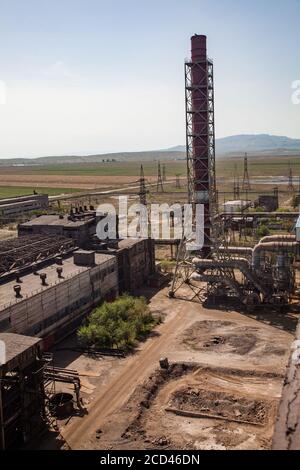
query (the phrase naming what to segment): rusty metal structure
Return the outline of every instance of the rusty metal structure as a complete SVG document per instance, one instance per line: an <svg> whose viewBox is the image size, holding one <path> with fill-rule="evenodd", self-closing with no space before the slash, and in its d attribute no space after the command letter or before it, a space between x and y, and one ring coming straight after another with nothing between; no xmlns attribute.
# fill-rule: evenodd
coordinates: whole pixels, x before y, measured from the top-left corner
<svg viewBox="0 0 300 470"><path fill-rule="evenodd" d="M186 136L187 158L188 193L188 202L194 205L199 204L203 204L204 208L204 251L208 254L211 244L211 219L215 210L216 196L215 151L215 130L214 107L214 87L213 64L212 60L207 56L207 40L206 36L200 35L194 35L191 39L191 59L186 61L185 66L185 92L186 114Z"/></svg>
<svg viewBox="0 0 300 470"><path fill-rule="evenodd" d="M39 235L30 235L0 242L0 279L13 271L17 272L35 264L49 259L53 259L56 255L60 256L74 251L75 247L74 241L63 237Z"/></svg>
<svg viewBox="0 0 300 470"><path fill-rule="evenodd" d="M186 99L186 124L188 191L188 201L195 207L200 204L204 206L204 226L195 229L204 231L204 244L202 249L191 243L185 235L181 241L172 285L169 295L175 297L181 287L187 286L192 292L192 297L187 300L211 301L216 305L221 298L236 298L245 305L259 305L264 304L281 306L289 303L291 295L295 289L295 277L293 263L299 253L299 244L292 238L277 236L269 240L262 239L254 248L228 246L227 225L227 218L218 213L215 171L214 89L213 74L213 62L207 57L206 36L194 35L191 40L192 44L191 58L185 65ZM248 154L244 156L244 173L242 190L246 192L251 189L248 167ZM239 192L239 183L235 172L234 190Z"/></svg>

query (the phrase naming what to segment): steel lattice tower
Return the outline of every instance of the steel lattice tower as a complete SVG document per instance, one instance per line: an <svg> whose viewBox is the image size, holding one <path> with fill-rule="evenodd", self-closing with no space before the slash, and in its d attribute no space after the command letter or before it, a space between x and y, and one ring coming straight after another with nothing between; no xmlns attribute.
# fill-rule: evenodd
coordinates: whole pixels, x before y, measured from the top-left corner
<svg viewBox="0 0 300 470"><path fill-rule="evenodd" d="M289 162L289 174L288 191L290 192L294 192L295 188L294 189L293 177L293 173L291 165L291 162Z"/></svg>
<svg viewBox="0 0 300 470"><path fill-rule="evenodd" d="M235 163L234 170L234 197L235 199L239 199L240 195L240 186L239 177L237 169L237 165Z"/></svg>
<svg viewBox="0 0 300 470"><path fill-rule="evenodd" d="M163 181L162 175L161 166L160 162L158 162L158 168L157 185L157 192L164 192Z"/></svg>
<svg viewBox="0 0 300 470"><path fill-rule="evenodd" d="M248 167L248 157L247 153L245 153L244 162L244 170L243 183L242 187L243 191L247 191L251 190L250 180L249 176Z"/></svg>
<svg viewBox="0 0 300 470"><path fill-rule="evenodd" d="M139 198L140 204L147 206L147 193L145 179L143 167L143 165L141 165L140 174L140 183Z"/></svg>

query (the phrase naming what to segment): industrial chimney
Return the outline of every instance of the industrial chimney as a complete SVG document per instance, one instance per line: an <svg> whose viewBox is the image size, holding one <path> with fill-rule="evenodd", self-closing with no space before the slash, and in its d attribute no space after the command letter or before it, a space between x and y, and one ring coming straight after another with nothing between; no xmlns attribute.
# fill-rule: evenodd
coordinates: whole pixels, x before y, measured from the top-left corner
<svg viewBox="0 0 300 470"><path fill-rule="evenodd" d="M185 67L186 89L186 126L187 148L188 178L188 184L189 202L195 206L197 204L203 204L204 208L204 241L203 256L208 256L210 252L211 243L212 214L215 207L216 197L215 170L215 141L214 118L214 96L213 73L213 63L207 56L207 40L206 36L200 35L194 35L191 39L191 60L186 62Z"/></svg>

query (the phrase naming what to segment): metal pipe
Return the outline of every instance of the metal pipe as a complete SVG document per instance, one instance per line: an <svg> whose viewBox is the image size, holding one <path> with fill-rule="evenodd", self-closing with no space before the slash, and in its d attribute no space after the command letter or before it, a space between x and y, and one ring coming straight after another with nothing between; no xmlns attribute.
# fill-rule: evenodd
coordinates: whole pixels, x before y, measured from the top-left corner
<svg viewBox="0 0 300 470"><path fill-rule="evenodd" d="M250 247L243 247L245 246L238 247L232 246L228 247L220 246L219 249L222 252L226 252L226 251L233 254L237 254L252 255L252 253L253 249Z"/></svg>
<svg viewBox="0 0 300 470"><path fill-rule="evenodd" d="M260 239L259 244L264 243L275 241L288 241L292 242L297 240L296 239L295 235L279 235L281 234L277 235L266 236Z"/></svg>
<svg viewBox="0 0 300 470"><path fill-rule="evenodd" d="M253 249L252 258L252 265L255 270L257 270L260 268L261 254L263 252L274 252L278 253L282 251L289 252L296 254L299 249L299 242L267 242L265 243L260 243L256 245Z"/></svg>

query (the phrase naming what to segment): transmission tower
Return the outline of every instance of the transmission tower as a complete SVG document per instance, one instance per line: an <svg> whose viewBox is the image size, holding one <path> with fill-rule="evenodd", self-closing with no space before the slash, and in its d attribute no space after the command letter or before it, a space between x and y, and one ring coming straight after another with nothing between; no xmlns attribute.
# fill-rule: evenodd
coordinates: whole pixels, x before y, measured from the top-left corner
<svg viewBox="0 0 300 470"><path fill-rule="evenodd" d="M160 162L158 162L158 168L157 185L157 192L164 192L163 181L162 175L161 166Z"/></svg>
<svg viewBox="0 0 300 470"><path fill-rule="evenodd" d="M166 175L166 166L167 165L163 164L162 172L162 176L163 182L166 182L167 178Z"/></svg>
<svg viewBox="0 0 300 470"><path fill-rule="evenodd" d="M243 182L242 187L243 191L247 191L251 190L249 174L248 169L248 157L247 153L245 153L244 162L244 171Z"/></svg>
<svg viewBox="0 0 300 470"><path fill-rule="evenodd" d="M290 161L289 164L289 173L288 190L290 192L294 192L295 188L294 189L293 178L293 173Z"/></svg>
<svg viewBox="0 0 300 470"><path fill-rule="evenodd" d="M140 204L147 206L147 193L145 179L143 167L143 165L141 165L140 174L140 181L139 198Z"/></svg>
<svg viewBox="0 0 300 470"><path fill-rule="evenodd" d="M239 199L240 197L240 187L239 176L237 170L237 166L235 163L234 172L234 199Z"/></svg>

